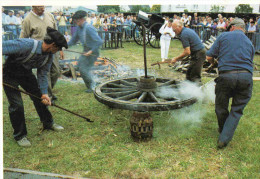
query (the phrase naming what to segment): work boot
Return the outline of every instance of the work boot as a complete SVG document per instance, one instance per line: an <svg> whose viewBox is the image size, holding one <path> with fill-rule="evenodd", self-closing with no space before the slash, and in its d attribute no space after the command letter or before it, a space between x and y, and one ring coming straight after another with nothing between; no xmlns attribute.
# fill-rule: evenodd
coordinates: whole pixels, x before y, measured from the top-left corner
<svg viewBox="0 0 260 179"><path fill-rule="evenodd" d="M220 149L222 149L226 147L227 145L227 143L223 142L222 142L218 140L217 144L217 148Z"/></svg>
<svg viewBox="0 0 260 179"><path fill-rule="evenodd" d="M54 124L50 127L46 128L43 128L49 130L60 131L65 129L61 126L57 124L53 123Z"/></svg>
<svg viewBox="0 0 260 179"><path fill-rule="evenodd" d="M54 104L56 103L54 102L58 99L54 94L51 98L51 103Z"/></svg>
<svg viewBox="0 0 260 179"><path fill-rule="evenodd" d="M23 138L17 141L18 145L20 145L22 147L30 147L31 145L30 141L25 137L23 137Z"/></svg>
<svg viewBox="0 0 260 179"><path fill-rule="evenodd" d="M54 101L58 99L54 94L52 97L52 101L53 99Z"/></svg>

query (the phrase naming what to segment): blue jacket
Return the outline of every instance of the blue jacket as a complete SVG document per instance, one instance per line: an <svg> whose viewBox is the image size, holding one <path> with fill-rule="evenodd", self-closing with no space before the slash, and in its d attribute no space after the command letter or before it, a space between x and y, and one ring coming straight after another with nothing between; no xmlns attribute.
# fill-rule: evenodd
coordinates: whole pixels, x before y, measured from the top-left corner
<svg viewBox="0 0 260 179"><path fill-rule="evenodd" d="M218 67L219 71L245 70L245 69L251 72L252 74L253 70L253 69L254 48L251 41L249 39L244 33L244 32L240 30L237 30L229 32L224 32L219 36L218 37L210 49L210 50L207 51L206 55L211 57L218 58Z"/></svg>
<svg viewBox="0 0 260 179"><path fill-rule="evenodd" d="M69 46L73 45L77 43L77 41L80 41L84 48L85 53L86 52L90 50L94 51L93 52L93 54L97 54L99 50L100 46L102 46L103 42L101 38L99 37L97 32L95 28L91 25L90 25L85 22L82 26L78 26L75 33L73 35L71 39L68 43L68 47Z"/></svg>
<svg viewBox="0 0 260 179"><path fill-rule="evenodd" d="M183 28L180 35L180 39L182 43L183 47L183 48L190 47L191 53L191 55L195 52L204 48L204 46L201 41L199 37L194 30L187 28L183 27Z"/></svg>
<svg viewBox="0 0 260 179"><path fill-rule="evenodd" d="M9 56L8 57L5 62L11 63L20 64L25 68L29 70L35 68L37 68L37 78L40 89L43 95L44 94L48 94L48 85L47 72L49 72L53 59L53 55L49 53L43 53L42 50L42 41L38 41L38 42L35 53L28 61L24 62L23 62L31 53L34 46L34 40L25 38L23 39L17 39L13 40L3 41L2 45L3 49L3 55ZM46 61L46 58L48 58L48 61Z"/></svg>

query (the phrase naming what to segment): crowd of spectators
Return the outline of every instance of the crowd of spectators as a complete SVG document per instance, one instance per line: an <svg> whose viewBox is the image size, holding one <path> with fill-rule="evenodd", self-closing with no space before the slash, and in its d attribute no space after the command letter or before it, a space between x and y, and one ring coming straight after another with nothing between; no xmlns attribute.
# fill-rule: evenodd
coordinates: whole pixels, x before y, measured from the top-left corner
<svg viewBox="0 0 260 179"><path fill-rule="evenodd" d="M104 32L108 31L123 32L126 40L132 38L134 33L138 36L138 31L133 32L133 28L137 25L133 22L137 19L137 15L127 15L127 16L122 13L112 13L104 14L88 13L86 19L87 23L93 25L97 30L101 38L104 39L106 34ZM211 35L218 36L221 32L226 31L229 24L235 17L230 17L228 18L224 17L220 14L218 14L218 17L214 19L208 15L202 16L198 16L198 14L194 12L193 16L183 13L181 17L176 14L171 17L164 16L165 22L166 24L169 18L182 20L186 27L194 29L198 34L203 42L207 39L207 36ZM29 12L19 11L15 13L13 10L9 10L7 15L4 12L4 8L2 8L2 16L3 32L12 32L14 38L18 38L20 34L21 28L21 24L23 20ZM59 31L66 36L66 39L68 39L75 33L76 27L72 19L73 13L70 13L68 9L60 12L52 12L53 15L57 22L58 28ZM246 26L246 33L260 32L260 16L255 19L254 18L244 19Z"/></svg>

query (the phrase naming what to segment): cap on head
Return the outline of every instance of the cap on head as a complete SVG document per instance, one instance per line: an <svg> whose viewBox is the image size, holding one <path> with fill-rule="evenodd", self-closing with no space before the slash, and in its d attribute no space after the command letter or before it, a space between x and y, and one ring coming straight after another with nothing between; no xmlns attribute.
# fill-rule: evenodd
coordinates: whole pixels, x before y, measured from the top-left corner
<svg viewBox="0 0 260 179"><path fill-rule="evenodd" d="M8 11L14 13L14 11L12 10L10 10Z"/></svg>
<svg viewBox="0 0 260 179"><path fill-rule="evenodd" d="M77 11L76 11L72 18L74 19L72 20L75 20L83 18L87 16L87 13L85 11L81 10Z"/></svg>
<svg viewBox="0 0 260 179"><path fill-rule="evenodd" d="M65 47L67 49L68 47L67 42L65 38L61 33L54 29L50 27L47 27L47 36L48 36L51 38L46 40L46 38L44 39L45 43L47 40L47 44L48 42L50 43L54 42L56 46L57 46L61 49L63 47Z"/></svg>
<svg viewBox="0 0 260 179"><path fill-rule="evenodd" d="M235 19L231 21L227 29L229 31L232 25L233 26L238 26L242 28L245 28L245 23L243 19L239 18L235 18Z"/></svg>

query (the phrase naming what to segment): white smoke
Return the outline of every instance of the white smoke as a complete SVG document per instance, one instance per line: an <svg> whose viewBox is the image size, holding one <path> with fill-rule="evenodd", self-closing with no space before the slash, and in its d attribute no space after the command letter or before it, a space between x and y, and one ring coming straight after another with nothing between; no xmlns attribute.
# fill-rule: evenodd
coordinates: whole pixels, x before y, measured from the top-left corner
<svg viewBox="0 0 260 179"><path fill-rule="evenodd" d="M195 98L200 102L209 102L214 103L215 96L214 92L215 86L215 82L213 81L211 81L202 86L199 86L195 83L188 81L184 81L180 83L177 88L166 87L168 86L158 88L158 89L156 93L157 96L167 99L168 98L169 99L175 97L184 100L184 99Z"/></svg>
<svg viewBox="0 0 260 179"><path fill-rule="evenodd" d="M169 130L176 130L176 126L178 128L178 132L188 133L192 131L193 128L198 128L200 125L204 116L206 115L209 109L207 106L210 105L214 105L215 101L215 92L214 94L215 86L215 82L212 80L207 83L201 87L194 83L188 81L184 81L179 84L178 88L173 88L167 87L159 88L159 91L155 94L157 95L164 98L169 98L169 99L174 97L178 98L182 100L184 99L195 98L198 100L195 104L179 109L171 111L171 115L172 117L167 121Z"/></svg>

